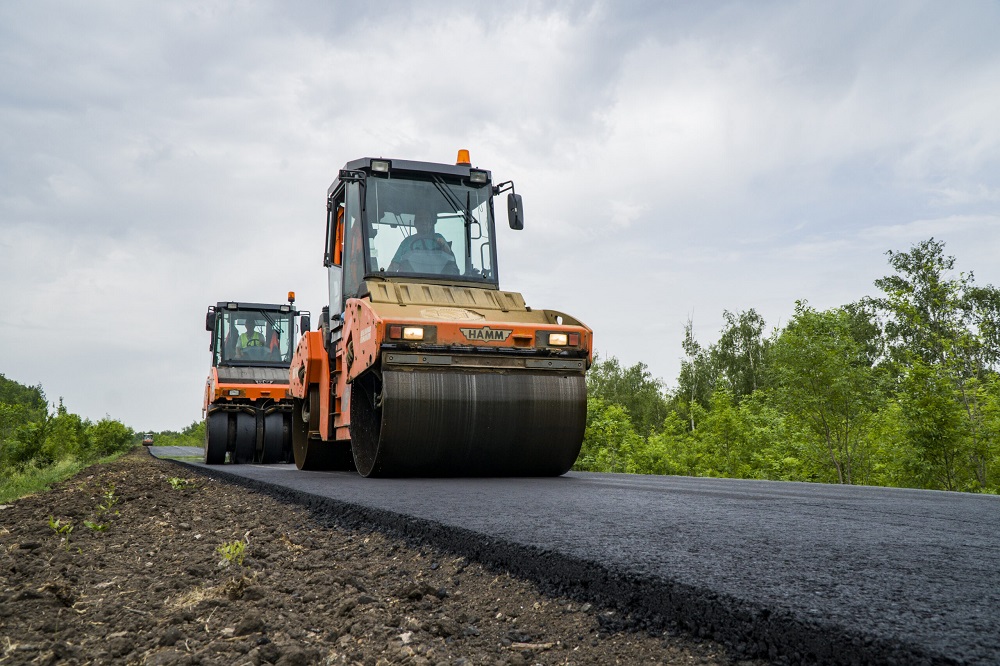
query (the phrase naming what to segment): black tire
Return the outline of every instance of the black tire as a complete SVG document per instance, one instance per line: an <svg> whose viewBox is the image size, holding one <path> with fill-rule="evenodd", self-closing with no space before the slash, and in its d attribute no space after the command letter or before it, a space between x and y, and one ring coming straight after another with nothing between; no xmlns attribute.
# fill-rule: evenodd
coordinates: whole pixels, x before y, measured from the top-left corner
<svg viewBox="0 0 1000 666"><path fill-rule="evenodd" d="M216 412L209 415L207 419L204 452L204 464L215 465L224 464L225 460L228 429L228 415L224 412Z"/></svg>
<svg viewBox="0 0 1000 666"><path fill-rule="evenodd" d="M264 416L263 450L261 463L266 464L285 463L285 442L290 438L290 434L285 414L278 412Z"/></svg>
<svg viewBox="0 0 1000 666"><path fill-rule="evenodd" d="M382 381L375 373L369 371L364 373L352 382L350 403L351 417L350 425L352 454L357 471L363 476L368 477L374 475L379 450L382 414L381 406L382 394Z"/></svg>
<svg viewBox="0 0 1000 666"><path fill-rule="evenodd" d="M310 436L310 431L315 432L319 429L320 403L319 390L317 386L310 387L308 400L293 399L292 416L292 443L294 462L299 470L330 471L346 471L354 468L349 446L341 443L324 441L318 437Z"/></svg>
<svg viewBox="0 0 1000 666"><path fill-rule="evenodd" d="M236 426L235 439L235 445L233 453L233 461L237 464L248 464L254 461L256 446L256 420L253 415L242 412L235 413Z"/></svg>

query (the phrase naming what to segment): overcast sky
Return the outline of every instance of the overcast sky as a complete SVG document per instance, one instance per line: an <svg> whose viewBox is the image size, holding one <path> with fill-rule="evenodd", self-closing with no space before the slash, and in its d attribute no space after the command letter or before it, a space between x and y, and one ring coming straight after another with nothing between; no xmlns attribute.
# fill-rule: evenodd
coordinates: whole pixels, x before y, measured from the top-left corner
<svg viewBox="0 0 1000 666"><path fill-rule="evenodd" d="M716 341L724 310L757 309L772 327L785 324L798 298L827 309L877 292L871 282L889 272L884 253L935 236L981 284L1000 284L1000 4L994 2L675 2L419 3L174 1L159 3L30 1L0 3L0 373L25 384L42 384L50 400L63 396L68 409L95 420L107 414L139 429L179 429L200 418L203 387L210 362L203 312L218 300L280 302L293 289L301 306L317 314L326 301L322 253L326 189L344 162L367 155L453 163L459 147L500 180L513 179L524 199L525 231L498 228L501 287L523 293L529 305L572 313L594 328L597 351L629 365L641 361L670 385L677 378L684 322L691 316L701 342Z"/></svg>

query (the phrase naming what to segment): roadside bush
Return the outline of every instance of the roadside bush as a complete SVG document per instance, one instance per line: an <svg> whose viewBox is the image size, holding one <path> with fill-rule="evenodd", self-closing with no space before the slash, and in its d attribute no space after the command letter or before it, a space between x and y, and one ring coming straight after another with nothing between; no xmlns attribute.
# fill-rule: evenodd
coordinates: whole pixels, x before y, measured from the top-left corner
<svg viewBox="0 0 1000 666"><path fill-rule="evenodd" d="M88 432L92 454L101 457L128 450L134 446L134 431L118 421L106 417L89 428Z"/></svg>
<svg viewBox="0 0 1000 666"><path fill-rule="evenodd" d="M24 423L18 426L14 431L12 436L3 441L0 450L0 459L5 467L18 467L33 461L43 461L42 450L45 441L46 421ZM44 464L50 464L50 460Z"/></svg>

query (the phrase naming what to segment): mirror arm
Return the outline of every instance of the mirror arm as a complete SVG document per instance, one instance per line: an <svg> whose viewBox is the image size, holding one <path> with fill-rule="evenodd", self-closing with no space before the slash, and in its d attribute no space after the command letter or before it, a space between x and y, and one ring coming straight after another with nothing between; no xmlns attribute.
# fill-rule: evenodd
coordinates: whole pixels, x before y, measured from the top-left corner
<svg viewBox="0 0 1000 666"><path fill-rule="evenodd" d="M513 181L505 181L500 183L493 187L493 195L497 196L500 194L509 190L513 192L514 188Z"/></svg>

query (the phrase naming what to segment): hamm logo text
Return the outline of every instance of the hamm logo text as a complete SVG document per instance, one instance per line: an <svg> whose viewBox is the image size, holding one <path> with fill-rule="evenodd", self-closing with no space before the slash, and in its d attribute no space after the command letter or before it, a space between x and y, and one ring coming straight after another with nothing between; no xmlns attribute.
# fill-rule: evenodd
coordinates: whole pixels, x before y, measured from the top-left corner
<svg viewBox="0 0 1000 666"><path fill-rule="evenodd" d="M480 328L459 328L467 339L474 341L485 341L489 342L496 341L505 341L512 334L512 330L502 329L492 329L487 326Z"/></svg>

